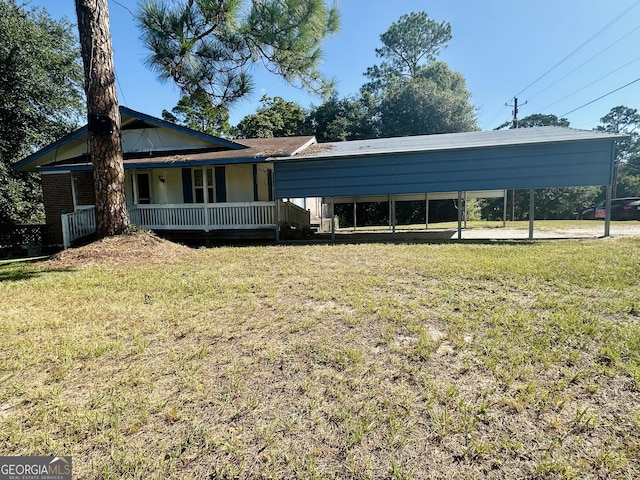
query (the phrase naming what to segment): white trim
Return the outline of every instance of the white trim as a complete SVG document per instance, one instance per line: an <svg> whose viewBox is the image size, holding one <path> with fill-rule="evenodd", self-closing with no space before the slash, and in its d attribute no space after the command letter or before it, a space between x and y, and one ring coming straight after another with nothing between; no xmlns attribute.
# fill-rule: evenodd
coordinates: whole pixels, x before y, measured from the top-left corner
<svg viewBox="0 0 640 480"><path fill-rule="evenodd" d="M301 152L307 148L312 145L317 144L317 141L315 136L313 136L310 140L291 153L291 156L294 156Z"/></svg>

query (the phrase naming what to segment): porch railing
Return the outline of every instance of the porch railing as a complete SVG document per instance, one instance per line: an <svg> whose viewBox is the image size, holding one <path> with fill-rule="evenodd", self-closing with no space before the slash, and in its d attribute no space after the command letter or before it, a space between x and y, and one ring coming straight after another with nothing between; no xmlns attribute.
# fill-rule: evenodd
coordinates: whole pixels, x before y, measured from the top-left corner
<svg viewBox="0 0 640 480"><path fill-rule="evenodd" d="M154 230L201 230L206 232L214 230L275 229L277 222L276 202L229 202L231 203L208 204L148 204L129 207L130 223ZM62 215L63 238L64 248L68 248L72 242L96 231L95 216L95 208L92 207L71 213ZM301 227L308 227L310 223L310 212L290 202L280 201L280 222L292 224Z"/></svg>
<svg viewBox="0 0 640 480"><path fill-rule="evenodd" d="M62 214L62 222L63 244L65 249L69 248L72 242L78 239L92 234L96 232L95 207L90 207L70 213Z"/></svg>
<svg viewBox="0 0 640 480"><path fill-rule="evenodd" d="M209 204L158 204L138 205L129 209L131 223L153 230L201 230L208 231L213 230L236 229L275 228L276 223L275 202L235 202L231 203Z"/></svg>
<svg viewBox="0 0 640 480"><path fill-rule="evenodd" d="M310 214L309 210L306 210L291 202L280 202L281 216L281 220L283 223L287 223L301 227L310 227Z"/></svg>

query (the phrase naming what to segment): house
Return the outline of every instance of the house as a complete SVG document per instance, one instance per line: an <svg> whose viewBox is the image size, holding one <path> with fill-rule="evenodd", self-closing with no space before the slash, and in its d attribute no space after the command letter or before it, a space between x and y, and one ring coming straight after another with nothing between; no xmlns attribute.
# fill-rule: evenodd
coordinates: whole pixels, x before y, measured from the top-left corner
<svg viewBox="0 0 640 480"><path fill-rule="evenodd" d="M605 186L607 199L605 235L609 234L610 200L614 175L615 145L624 135L550 127L376 139L320 144L312 136L232 141L197 132L126 108L121 106L121 134L123 142L127 203L132 223L154 230L200 238L278 237L284 224L303 230L316 223L334 234L333 209L335 203L388 202L390 226L395 235L396 201L425 201L427 211L430 199L453 199L462 206L466 198L504 196L507 189L526 189L530 192L529 238L533 238L535 190L549 187ZM68 246L72 241L95 231L94 196L92 167L87 154L87 126L15 164L14 170L41 172L47 225L51 226L56 242ZM462 209L458 208L458 239L462 238Z"/></svg>
<svg viewBox="0 0 640 480"><path fill-rule="evenodd" d="M179 126L124 107L120 107L127 207L133 224L183 237L272 238L279 225L289 224L302 229L309 229L312 215L304 206L313 207L315 217L318 202L302 199L276 201L274 197L273 158L294 157L316 143L313 136L231 141ZM88 130L85 126L14 165L14 169L21 171L38 171L41 175L46 219L56 243L68 247L72 241L95 231L95 202L92 166L88 154Z"/></svg>

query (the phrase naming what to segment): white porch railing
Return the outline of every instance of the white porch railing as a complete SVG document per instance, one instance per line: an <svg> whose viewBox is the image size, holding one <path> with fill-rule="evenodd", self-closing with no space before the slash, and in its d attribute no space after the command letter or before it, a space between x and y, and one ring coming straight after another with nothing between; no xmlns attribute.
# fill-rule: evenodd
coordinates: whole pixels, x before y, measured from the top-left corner
<svg viewBox="0 0 640 480"><path fill-rule="evenodd" d="M206 232L216 230L275 229L277 221L276 202L234 202L214 204L146 204L129 207L130 223L153 230L201 230ZM95 208L91 207L80 211L62 215L63 238L64 248L68 248L72 242L84 236L90 235L96 231L95 218ZM287 223L307 228L310 224L310 212L290 202L280 201L280 223Z"/></svg>
<svg viewBox="0 0 640 480"><path fill-rule="evenodd" d="M201 230L208 231L213 230L236 229L275 228L276 222L275 202L234 202L230 203L210 204L156 204L138 205L129 209L131 223L153 230Z"/></svg>
<svg viewBox="0 0 640 480"><path fill-rule="evenodd" d="M78 239L92 234L96 232L95 207L88 207L74 212L61 215L62 222L63 244L65 249L69 248L72 242Z"/></svg>

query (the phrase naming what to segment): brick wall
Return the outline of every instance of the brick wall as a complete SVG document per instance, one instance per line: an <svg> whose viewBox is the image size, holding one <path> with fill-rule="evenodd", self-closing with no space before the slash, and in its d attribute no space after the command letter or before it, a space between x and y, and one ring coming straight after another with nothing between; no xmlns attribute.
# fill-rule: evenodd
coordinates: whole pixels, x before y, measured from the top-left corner
<svg viewBox="0 0 640 480"><path fill-rule="evenodd" d="M79 205L95 205L95 193L93 177L93 171L80 171L78 172L74 172L73 177L74 177L76 192L76 198Z"/></svg>
<svg viewBox="0 0 640 480"><path fill-rule="evenodd" d="M70 173L62 173L58 174L44 174L41 176L45 210L46 225L50 225L49 230L50 234L54 237L56 243L63 244L61 216L62 211L69 213L74 211L72 191L72 179Z"/></svg>

